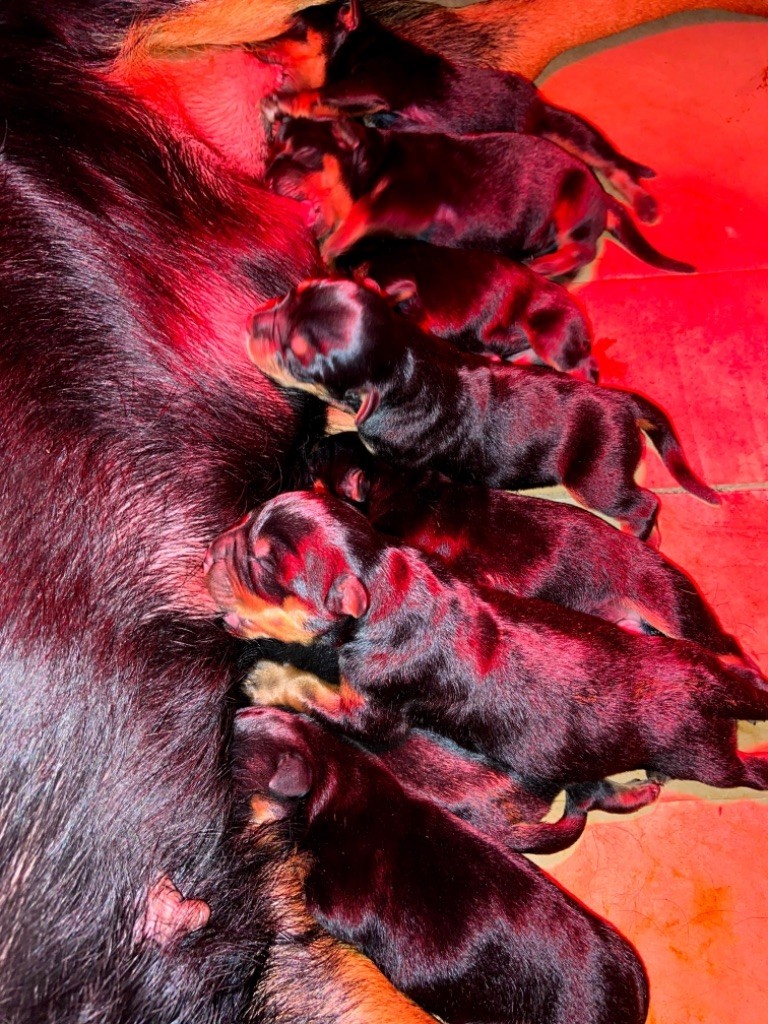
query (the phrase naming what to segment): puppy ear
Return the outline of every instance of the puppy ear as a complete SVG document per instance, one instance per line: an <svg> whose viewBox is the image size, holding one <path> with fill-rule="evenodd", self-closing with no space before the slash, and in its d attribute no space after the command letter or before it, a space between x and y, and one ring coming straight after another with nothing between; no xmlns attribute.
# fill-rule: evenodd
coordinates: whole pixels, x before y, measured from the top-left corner
<svg viewBox="0 0 768 1024"><path fill-rule="evenodd" d="M358 26L360 22L361 12L358 0L349 0L340 6L337 16L337 23L342 26L349 32L354 31Z"/></svg>
<svg viewBox="0 0 768 1024"><path fill-rule="evenodd" d="M306 796L312 786L312 774L309 764L296 752L282 754L279 759L277 767L268 785L269 792L273 795L282 798L298 798Z"/></svg>
<svg viewBox="0 0 768 1024"><path fill-rule="evenodd" d="M412 279L406 278L401 278L392 281L384 287L384 291L393 306L406 303L410 306L418 299L418 291L416 283Z"/></svg>
<svg viewBox="0 0 768 1024"><path fill-rule="evenodd" d="M347 615L357 619L363 616L369 608L369 595L361 581L351 573L343 573L335 579L325 599L325 608L334 615Z"/></svg>
<svg viewBox="0 0 768 1024"><path fill-rule="evenodd" d="M361 394L361 403L355 416L354 421L357 427L363 424L376 410L380 403L380 394L377 388L373 387L369 390Z"/></svg>
<svg viewBox="0 0 768 1024"><path fill-rule="evenodd" d="M354 123L347 119L342 119L331 122L331 129L333 137L340 146L345 149L355 151L360 147L363 138Z"/></svg>
<svg viewBox="0 0 768 1024"><path fill-rule="evenodd" d="M339 485L339 493L349 500L359 504L365 503L368 497L370 488L369 482L361 468L354 468L347 471L342 478Z"/></svg>

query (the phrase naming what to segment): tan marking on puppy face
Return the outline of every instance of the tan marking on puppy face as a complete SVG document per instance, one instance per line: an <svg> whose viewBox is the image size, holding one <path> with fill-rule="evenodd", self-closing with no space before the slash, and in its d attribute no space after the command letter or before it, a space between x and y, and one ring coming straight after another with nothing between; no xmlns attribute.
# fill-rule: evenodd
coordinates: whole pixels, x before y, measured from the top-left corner
<svg viewBox="0 0 768 1024"><path fill-rule="evenodd" d="M267 44L265 50L270 59L283 66L286 76L295 91L314 90L324 85L326 77L327 58L324 49L324 35L308 27L305 39L285 39L271 46ZM259 54L258 46L254 51Z"/></svg>
<svg viewBox="0 0 768 1024"><path fill-rule="evenodd" d="M263 373L273 381L290 390L300 390L313 395L325 403L330 403L334 401L325 388L314 382L298 381L277 359L274 350L270 351L268 345L262 345L257 341L249 336L247 343L247 349L250 359L258 368Z"/></svg>
<svg viewBox="0 0 768 1024"><path fill-rule="evenodd" d="M272 800L262 795L256 794L250 798L249 802L251 813L249 819L250 824L257 827L280 820L285 816L286 812L284 807L278 801Z"/></svg>
<svg viewBox="0 0 768 1024"><path fill-rule="evenodd" d="M288 643L294 642L306 645L312 642L317 634L310 631L306 625L311 613L306 605L296 597L290 594L279 606L252 594L241 591L225 617L225 621L233 633L246 639L259 639L272 638Z"/></svg>

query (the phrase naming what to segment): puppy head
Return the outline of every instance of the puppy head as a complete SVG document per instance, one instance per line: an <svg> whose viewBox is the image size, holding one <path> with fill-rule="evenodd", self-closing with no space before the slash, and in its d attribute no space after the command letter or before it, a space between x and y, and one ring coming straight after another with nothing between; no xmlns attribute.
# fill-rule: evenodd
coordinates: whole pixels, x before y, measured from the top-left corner
<svg viewBox="0 0 768 1024"><path fill-rule="evenodd" d="M360 283L338 279L314 279L303 282L281 300L261 308L254 316L247 345L250 358L269 377L287 386L311 391L323 399L355 413L359 424L374 411L378 403L377 384L391 376L402 356L398 344L404 324L395 319L387 296Z"/></svg>
<svg viewBox="0 0 768 1024"><path fill-rule="evenodd" d="M322 439L307 456L307 470L313 485L319 491L326 490L335 495L361 505L366 504L372 486L378 475L377 469L378 461L367 450L354 432L346 432Z"/></svg>
<svg viewBox="0 0 768 1024"><path fill-rule="evenodd" d="M358 28L361 12L358 0L340 0L340 2L321 4L306 8L295 16L289 29L279 37L253 46L254 53L264 62L280 64L293 91L318 88L325 84L327 65L351 32Z"/></svg>
<svg viewBox="0 0 768 1024"><path fill-rule="evenodd" d="M306 203L309 225L318 237L322 238L345 219L352 205L352 191L367 174L371 161L366 130L350 121L316 121L300 118L283 121L273 145L273 157L266 174L266 183L276 193Z"/></svg>
<svg viewBox="0 0 768 1024"><path fill-rule="evenodd" d="M261 510L218 539L210 549L204 564L208 589L224 615L224 623L233 634L249 639L273 638L281 641L307 644L366 615L369 605L368 583L374 573L385 544L359 512L334 496L309 492L284 493L266 503Z"/></svg>
<svg viewBox="0 0 768 1024"><path fill-rule="evenodd" d="M322 745L312 739L315 732L322 738L322 728L299 716L276 708L254 707L240 710L235 717L231 762L232 775L236 790L248 803L244 809L246 821L253 825L261 825L288 817L294 812L300 801L310 796L316 783L321 777L313 750L322 750Z"/></svg>

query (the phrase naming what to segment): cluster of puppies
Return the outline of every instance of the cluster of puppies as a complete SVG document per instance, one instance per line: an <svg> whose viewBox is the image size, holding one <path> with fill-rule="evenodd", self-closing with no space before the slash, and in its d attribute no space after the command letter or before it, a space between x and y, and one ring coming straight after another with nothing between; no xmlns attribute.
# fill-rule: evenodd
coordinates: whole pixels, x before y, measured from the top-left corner
<svg viewBox="0 0 768 1024"><path fill-rule="evenodd" d="M645 542L654 529L659 499L634 481L645 432L681 486L706 502L718 499L690 470L666 414L640 395L598 386L586 319L563 287L544 276L567 278L592 259L605 230L653 266L692 269L656 253L594 171L645 221L657 211L641 182L653 172L623 156L587 121L546 103L531 83L516 75L454 65L401 39L346 1L309 9L260 55L282 65L287 90L268 99L264 113L279 124L269 179L276 190L304 201L334 275L305 282L255 313L248 342L251 358L264 373L289 389L309 391L340 412L353 431L319 440L305 455L294 490L275 497L213 543L204 565L208 587L232 634L277 645L249 671L245 687L253 706L238 713L232 766L248 829L281 831L294 845L305 905L329 933L366 953L397 987L444 1021L547 1024L642 1024L648 1012L647 978L636 952L612 927L589 913L520 854L564 849L582 833L589 810L631 811L656 799L665 778L768 790L768 757L737 750L737 720L768 718L768 682L718 622L691 580ZM619 521L619 531L586 510L509 492L560 483L583 505ZM560 820L542 821L561 790L567 800ZM646 777L619 785L606 777L636 769ZM547 365L519 364L521 353Z"/></svg>

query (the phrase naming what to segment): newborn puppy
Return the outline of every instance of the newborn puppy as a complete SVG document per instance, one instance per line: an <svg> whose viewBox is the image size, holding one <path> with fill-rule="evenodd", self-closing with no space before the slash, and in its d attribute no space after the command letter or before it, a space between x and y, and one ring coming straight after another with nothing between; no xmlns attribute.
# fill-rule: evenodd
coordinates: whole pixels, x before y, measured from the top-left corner
<svg viewBox="0 0 768 1024"><path fill-rule="evenodd" d="M281 301L254 315L249 350L252 359L267 375L289 387L305 389L355 414L358 433L368 449L385 460L411 469L432 468L460 480L506 489L563 484L582 503L615 518L640 537L647 538L654 525L660 500L635 483L634 475L642 454L641 430L649 435L668 469L683 487L702 500L717 503L717 495L694 476L686 463L671 424L660 408L635 393L595 386L540 367L520 367L461 352L397 315L385 296L351 281L325 280L303 282Z"/></svg>
<svg viewBox="0 0 768 1024"><path fill-rule="evenodd" d="M445 339L465 351L493 354L505 359L532 352L537 361L582 378L597 381L599 368L592 357L590 332L584 312L564 288L543 278L526 266L491 252L432 246L418 241L384 240L348 254L343 263L353 268L355 279L369 278L397 301L397 309L427 331Z"/></svg>
<svg viewBox="0 0 768 1024"><path fill-rule="evenodd" d="M302 717L273 709L253 708L237 713L232 774L243 797L256 805L256 825L263 821L265 804L275 817L288 820L300 856L307 858L304 892L308 910L331 935L360 949L401 990L429 1012L455 1024L643 1024L648 1008L647 978L636 952L610 925L592 915L525 858L506 852L430 802L411 797L379 759Z"/></svg>
<svg viewBox="0 0 768 1024"><path fill-rule="evenodd" d="M323 167L322 187L345 197L350 210L341 221L316 218L318 235L331 231L322 246L325 259L332 261L368 235L381 234L420 239L449 247L486 249L529 262L533 269L548 276L572 275L597 256L597 242L606 231L643 261L661 269L690 273L693 267L662 255L641 235L626 209L603 189L593 174L581 161L545 139L513 133L455 136L427 133L381 132L349 122L314 123L311 143L306 128L294 128L292 121L281 131L278 153L267 177L278 193L307 199L319 209L325 205L309 185L305 194L297 183L305 171L316 188L318 167ZM337 196L334 216L343 215L343 204ZM326 129L325 142L319 145L321 127Z"/></svg>
<svg viewBox="0 0 768 1024"><path fill-rule="evenodd" d="M362 506L373 528L446 563L451 572L476 585L522 597L534 597L608 620L634 632L658 633L695 642L720 655L731 655L749 661L735 639L724 631L692 580L654 549L578 507L528 496L452 483L434 472L403 474L372 456L353 432L324 439L308 454L306 485L325 488Z"/></svg>
<svg viewBox="0 0 768 1024"><path fill-rule="evenodd" d="M377 752L379 759L411 795L434 803L467 822L508 850L529 853L552 853L568 848L581 836L586 824L588 811L597 810L623 814L634 811L656 800L662 788L657 780L638 780L626 783L605 780L568 788L563 816L556 822L540 822L541 818L550 810L551 800L528 789L510 773L503 772L482 757L424 730L412 730L405 738ZM263 689L265 676L264 665L255 674L256 693Z"/></svg>
<svg viewBox="0 0 768 1024"><path fill-rule="evenodd" d="M518 74L474 66L457 66L436 53L429 52L404 39L361 11L357 0L347 3L319 5L298 13L288 34L266 46L272 59L281 63L299 92L283 92L266 99L264 107L268 118L284 115L314 118L373 115L372 123L401 130L458 134L518 132L550 138L605 175L644 221L655 219L656 203L639 182L655 174L650 168L622 156L600 131L579 115L548 103L532 82Z"/></svg>
<svg viewBox="0 0 768 1024"><path fill-rule="evenodd" d="M259 703L280 705L316 715L350 733L374 742L405 734L412 725L428 728L503 765L534 792L550 797L571 786L638 769L726 788L740 786L768 790L768 755L737 750L737 719L768 719L768 683L759 673L741 665L730 665L696 645L663 637L636 636L598 619L543 602L475 589L453 576L439 561L381 538L358 510L331 496L298 491L275 497L241 527L242 542L212 548L207 561L209 587L231 630L244 637L274 636L272 615L277 611L290 616L308 644L320 637L337 647L341 682L335 689L307 680L282 679L253 695Z"/></svg>

